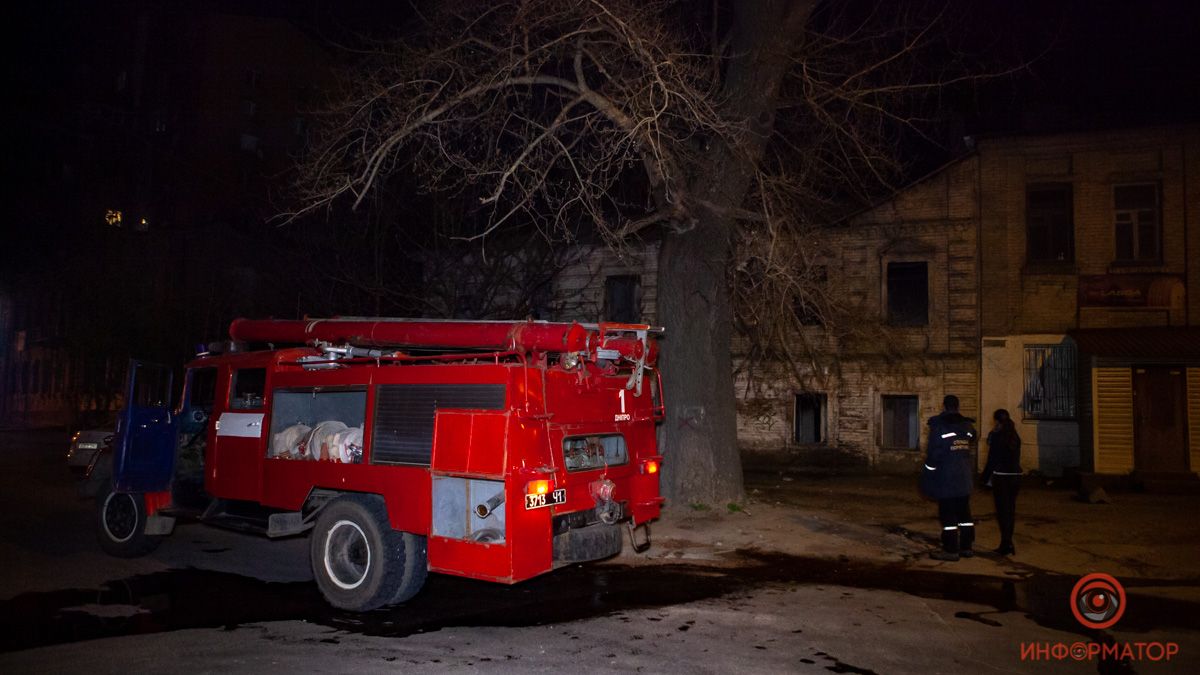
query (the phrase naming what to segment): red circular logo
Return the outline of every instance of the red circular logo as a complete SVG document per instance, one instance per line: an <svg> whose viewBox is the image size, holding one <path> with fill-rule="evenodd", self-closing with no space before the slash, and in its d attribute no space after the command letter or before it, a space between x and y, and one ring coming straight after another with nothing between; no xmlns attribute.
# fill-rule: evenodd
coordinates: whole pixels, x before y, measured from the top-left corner
<svg viewBox="0 0 1200 675"><path fill-rule="evenodd" d="M1081 578L1075 585L1071 594L1071 608L1076 619L1087 628L1104 629L1114 625L1122 616L1126 607L1126 595L1123 587L1113 576L1102 573L1091 573Z"/></svg>

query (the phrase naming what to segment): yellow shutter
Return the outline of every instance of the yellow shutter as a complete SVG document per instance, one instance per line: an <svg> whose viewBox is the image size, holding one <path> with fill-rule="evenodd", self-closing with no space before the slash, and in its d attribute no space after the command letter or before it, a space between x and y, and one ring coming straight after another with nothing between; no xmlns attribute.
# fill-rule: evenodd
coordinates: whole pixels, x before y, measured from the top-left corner
<svg viewBox="0 0 1200 675"><path fill-rule="evenodd" d="M1200 368L1187 368L1187 412L1190 454L1190 470L1194 472L1200 472Z"/></svg>
<svg viewBox="0 0 1200 675"><path fill-rule="evenodd" d="M1134 469L1134 444L1132 378L1132 370L1127 368L1093 368L1092 375L1095 473L1115 474L1128 473Z"/></svg>

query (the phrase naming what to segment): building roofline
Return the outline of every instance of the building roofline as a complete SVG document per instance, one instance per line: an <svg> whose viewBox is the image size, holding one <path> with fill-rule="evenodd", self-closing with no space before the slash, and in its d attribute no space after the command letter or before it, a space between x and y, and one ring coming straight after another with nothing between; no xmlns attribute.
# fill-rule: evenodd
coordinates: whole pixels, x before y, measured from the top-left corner
<svg viewBox="0 0 1200 675"><path fill-rule="evenodd" d="M894 199L902 193L934 178L948 169L969 159L974 158L977 154L977 150L973 148L966 152L948 160L925 174L888 193L884 196L868 204L833 221L830 225L836 227L846 225L853 219L863 214L871 211Z"/></svg>
<svg viewBox="0 0 1200 675"><path fill-rule="evenodd" d="M1147 124L1138 124L1134 123L1124 124L1117 123L1094 127L1047 129L1012 132L984 132L968 136L977 142L982 141L988 142L997 141L1032 139L1041 139L1049 137L1079 137L1109 134L1125 134L1155 132L1165 132L1189 129L1200 130L1200 121L1190 121L1186 122L1170 122Z"/></svg>

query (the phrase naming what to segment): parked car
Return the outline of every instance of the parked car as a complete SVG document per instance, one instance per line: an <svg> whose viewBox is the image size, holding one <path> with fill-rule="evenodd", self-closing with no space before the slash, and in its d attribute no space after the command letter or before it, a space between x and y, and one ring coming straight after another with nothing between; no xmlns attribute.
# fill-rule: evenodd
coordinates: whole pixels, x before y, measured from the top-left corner
<svg viewBox="0 0 1200 675"><path fill-rule="evenodd" d="M67 464L71 470L81 472L87 468L97 453L111 443L115 432L110 428L95 428L77 431L72 435L67 456Z"/></svg>

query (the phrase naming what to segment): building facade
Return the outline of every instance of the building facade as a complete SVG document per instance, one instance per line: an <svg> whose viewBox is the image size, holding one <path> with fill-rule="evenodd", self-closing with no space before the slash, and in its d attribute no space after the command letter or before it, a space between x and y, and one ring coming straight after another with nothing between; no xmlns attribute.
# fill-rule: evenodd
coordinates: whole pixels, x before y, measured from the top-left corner
<svg viewBox="0 0 1200 675"><path fill-rule="evenodd" d="M825 352L797 374L778 371L753 386L742 377L739 438L746 450L792 454L800 461L832 456L883 466L912 461L926 442L924 419L938 411L943 394L958 394L965 414L978 418L981 431L988 430L995 409L1009 409L1022 438L1023 466L1052 477L1071 472L1102 475L1189 476L1200 467L1200 128L1194 126L980 139L974 151L866 211L822 231L831 285L863 324L832 339L815 327L804 342Z"/></svg>
<svg viewBox="0 0 1200 675"><path fill-rule="evenodd" d="M1192 476L1200 466L1200 154L1200 126L981 138L972 152L866 210L818 232L821 263L830 292L843 299L847 325L807 325L797 341L804 357L790 363L744 368L744 350L736 343L739 442L744 453L766 453L800 463L833 461L906 468L920 461L926 441L926 419L940 411L943 395L954 393L985 434L996 408L1009 410L1021 435L1024 468L1050 476L1072 473ZM607 319L608 297L625 276L636 280L645 300L638 319L653 322L653 254L621 260L599 250L559 282L558 292L585 297L590 311L560 318Z"/></svg>
<svg viewBox="0 0 1200 675"><path fill-rule="evenodd" d="M825 277L832 293L844 302L835 324L804 327L805 358L773 372L745 368L738 374L739 438L745 453L783 452L796 462L847 462L874 466L908 468L920 461L927 436L927 419L941 411L944 394L958 395L963 413L974 418L979 412L978 220L977 159L969 158L949 166L867 210L819 232Z"/></svg>
<svg viewBox="0 0 1200 675"><path fill-rule="evenodd" d="M1025 465L1055 476L1070 469L1106 474L1195 472L1200 466L1200 450L1195 441L1200 419L1200 363L1195 345L1200 341L1200 185L1200 129L1194 126L990 139L978 142L980 196L982 409L1009 408L1021 434Z"/></svg>

